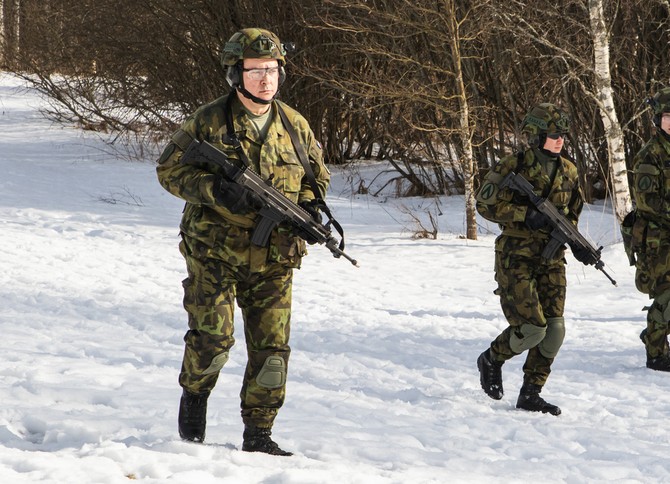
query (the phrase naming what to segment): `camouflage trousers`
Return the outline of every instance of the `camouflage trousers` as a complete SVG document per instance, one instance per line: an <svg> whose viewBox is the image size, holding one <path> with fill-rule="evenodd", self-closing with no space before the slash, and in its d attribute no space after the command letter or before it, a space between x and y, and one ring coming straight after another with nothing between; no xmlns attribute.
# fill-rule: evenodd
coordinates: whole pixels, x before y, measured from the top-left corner
<svg viewBox="0 0 670 484"><path fill-rule="evenodd" d="M551 331L547 329L547 321L561 321L560 329L564 330L562 323L566 292L566 279L563 259L549 262L543 261L539 258L529 258L509 255L496 251L496 279L498 286L495 292L500 297L501 307L509 325L491 344L491 349L496 360L503 362L520 353L513 349L513 339L519 341L525 328L539 327L539 335L546 333L548 339ZM544 386L551 371L551 366L562 342L562 333L558 338L552 334L551 351L543 351L543 344L549 341L540 341L529 349L523 368L524 382Z"/></svg>
<svg viewBox="0 0 670 484"><path fill-rule="evenodd" d="M642 292L648 294L653 300L652 304L644 308L647 312L647 329L644 340L647 353L652 358L669 354L669 350L667 337L670 332L670 245L666 241L669 232L662 232L665 236L660 243L654 244L653 248L648 246L644 252L637 254L636 271L636 287Z"/></svg>
<svg viewBox="0 0 670 484"><path fill-rule="evenodd" d="M183 281L184 293L184 306L188 314L188 330L184 338L185 350L179 380L180 385L192 393L211 392L235 342L233 318L236 300L242 312L247 353L247 364L240 394L242 419L246 425L268 428L272 426L277 413L284 401L287 369L290 352L289 343L292 290L292 268L282 264L269 264L260 272L251 272L243 256L231 262L217 258L215 251L192 239L184 237L179 248L187 263L188 278Z"/></svg>

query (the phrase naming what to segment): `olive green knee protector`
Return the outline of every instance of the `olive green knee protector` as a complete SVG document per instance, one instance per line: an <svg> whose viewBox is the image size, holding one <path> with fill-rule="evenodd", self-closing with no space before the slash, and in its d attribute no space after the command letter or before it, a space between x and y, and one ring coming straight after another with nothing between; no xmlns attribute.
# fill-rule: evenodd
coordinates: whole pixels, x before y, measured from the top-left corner
<svg viewBox="0 0 670 484"><path fill-rule="evenodd" d="M514 328L511 333L510 342L510 347L514 353L519 354L538 345L545 337L547 327L538 326L526 323L516 328Z"/></svg>
<svg viewBox="0 0 670 484"><path fill-rule="evenodd" d="M670 291L665 291L654 299L654 301L649 312L649 319L654 322L657 326L667 327L670 320Z"/></svg>
<svg viewBox="0 0 670 484"><path fill-rule="evenodd" d="M212 358L209 366L203 371L202 375L207 375L217 373L221 370L228 360L229 356L228 350L224 352L219 354Z"/></svg>
<svg viewBox="0 0 670 484"><path fill-rule="evenodd" d="M547 318L547 327L546 334L539 346L539 350L542 355L547 358L555 358L564 340L565 334L565 323L563 317L554 317L552 318Z"/></svg>
<svg viewBox="0 0 670 484"><path fill-rule="evenodd" d="M267 357L256 379L257 384L263 388L272 389L282 387L286 381L286 365L284 359L280 356L272 355Z"/></svg>

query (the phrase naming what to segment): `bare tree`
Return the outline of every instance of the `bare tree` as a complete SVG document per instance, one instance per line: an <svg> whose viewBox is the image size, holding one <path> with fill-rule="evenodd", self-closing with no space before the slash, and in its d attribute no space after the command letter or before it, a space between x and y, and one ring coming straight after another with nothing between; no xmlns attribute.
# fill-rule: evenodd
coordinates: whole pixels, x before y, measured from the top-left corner
<svg viewBox="0 0 670 484"><path fill-rule="evenodd" d="M5 25L5 13L4 15L5 2L4 0L0 0L0 68L5 66L5 57L6 59L5 51L5 47L6 43L5 38L6 37L5 30L6 32Z"/></svg>
<svg viewBox="0 0 670 484"><path fill-rule="evenodd" d="M15 67L17 59L19 55L20 29L21 21L20 23L21 0L3 0L0 2L1 10L0 15L2 30L0 37L1 56L2 64L11 67Z"/></svg>
<svg viewBox="0 0 670 484"><path fill-rule="evenodd" d="M603 0L588 0L588 5L594 54L595 100L598 105L608 146L609 158L609 166L611 175L612 197L616 217L620 224L626 215L633 208L628 184L623 135L615 107L610 68L610 53L609 32L606 26L603 5Z"/></svg>
<svg viewBox="0 0 670 484"><path fill-rule="evenodd" d="M385 159L394 167L399 195L465 194L468 237L476 237L471 199L479 170L484 171L501 156L519 147L519 120L531 105L542 100L555 101L569 111L574 125L567 151L579 166L587 201L614 194L617 216L625 210L625 190L617 179L625 174L623 160L630 160L652 130L643 100L670 80L670 28L668 0L567 0L554 4L532 0L309 0L294 2L269 0L0 0L0 55L4 64L23 74L53 100L51 115L92 128L147 138L170 133L189 111L227 92L223 69L217 61L221 46L235 30L254 25L273 29L284 41L295 41L298 49L288 57L288 77L280 96L307 116L321 139L329 163L344 163L361 158ZM589 4L602 3L602 22L591 23Z"/></svg>
<svg viewBox="0 0 670 484"><path fill-rule="evenodd" d="M481 16L472 13L480 2L390 0L377 2L358 0L327 0L313 5L312 10L299 10L300 22L308 31L320 33L311 46L311 56L302 65L302 75L311 79L313 85L326 86L332 95L342 98L345 111L338 120L344 124L363 121L370 140L393 166L409 187L405 194L428 195L465 191L467 199L472 199L476 167L473 161L472 139L474 127L470 98L475 89L470 89L472 71L463 68L467 60L473 63L477 52L469 46L481 31ZM467 234L476 238L473 202ZM344 131L345 136L359 134L355 131ZM332 128L327 133L343 133Z"/></svg>
<svg viewBox="0 0 670 484"><path fill-rule="evenodd" d="M459 111L458 122L458 136L461 142L457 144L460 157L460 164L463 171L466 223L466 238L473 240L477 239L475 184L476 165L474 164L472 143L473 127L470 121L470 112L468 98L462 65L461 43L462 41L460 28L467 18L471 11L464 12L462 19L457 19L458 11L454 0L445 0L444 5L446 13L446 23L452 60L454 67L454 82Z"/></svg>

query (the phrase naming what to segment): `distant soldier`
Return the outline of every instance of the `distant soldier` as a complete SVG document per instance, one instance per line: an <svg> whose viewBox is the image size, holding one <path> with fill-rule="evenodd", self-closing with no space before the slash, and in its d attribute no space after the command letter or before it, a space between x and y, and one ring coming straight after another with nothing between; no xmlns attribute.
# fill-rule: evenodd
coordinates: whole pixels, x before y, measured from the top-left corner
<svg viewBox="0 0 670 484"><path fill-rule="evenodd" d="M646 348L646 366L653 370L670 371L670 359L668 341L670 314L670 88L663 88L649 100L653 110L653 121L657 131L635 156L633 164L634 180L632 190L637 209L625 219L623 224L624 240L631 262L636 265L636 285L639 291L648 295L654 301L647 309L647 328L643 330L640 336Z"/></svg>
<svg viewBox="0 0 670 484"><path fill-rule="evenodd" d="M583 197L579 185L577 168L572 162L560 155L565 137L569 130L569 119L565 113L551 103L542 103L532 108L522 121L522 132L528 136L529 149L503 158L487 173L477 194L477 210L484 218L498 223L503 231L495 242L495 278L498 284L495 294L499 295L503 312L509 325L477 359L482 389L492 398L498 400L503 397L502 366L505 361L528 350L528 354L523 368L524 380L516 405L520 409L560 415L560 407L548 403L539 395L549 376L552 364L563 342L565 331L563 314L566 294L566 284L564 248L559 249L551 260L544 259L541 255L550 238L550 223L547 217L531 205L528 199L507 188L498 186L509 172L520 174L533 186L536 194L549 200L562 213L576 225L583 206ZM586 264L595 264L588 250L572 249L576 259Z"/></svg>
<svg viewBox="0 0 670 484"><path fill-rule="evenodd" d="M241 167L248 166L320 222L321 216L312 202L324 198L329 181L329 173L323 162L321 148L305 118L275 98L285 77L285 48L274 33L262 29L248 28L235 33L224 46L221 59L233 92L199 108L177 130L160 158L157 173L163 188L186 201L180 228L182 238L180 250L186 261L188 276L183 282L185 306L189 328L185 336L185 350L179 382L183 389L178 416L179 435L185 440L203 442L205 437L207 401L235 341L233 319L236 301L242 312L246 345L247 364L241 391L241 414L244 425L242 450L290 456L271 439L271 431L276 416L284 401L290 349L289 345L293 269L300 265L310 235L296 234L287 224L279 224L271 234L269 246L261 248L250 241L259 219L258 211L263 205L256 195L222 175L209 172L181 161L182 155L193 140L206 141L226 153L229 159ZM300 156L294 142L302 147Z"/></svg>

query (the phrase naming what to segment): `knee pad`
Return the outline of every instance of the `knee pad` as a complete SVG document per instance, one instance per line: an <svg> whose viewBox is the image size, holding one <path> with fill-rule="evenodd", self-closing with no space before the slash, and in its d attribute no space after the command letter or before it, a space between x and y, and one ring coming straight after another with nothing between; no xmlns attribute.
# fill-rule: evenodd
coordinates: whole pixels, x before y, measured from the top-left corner
<svg viewBox="0 0 670 484"><path fill-rule="evenodd" d="M272 355L267 357L259 373L256 378L256 383L263 388L272 389L282 387L286 381L286 363L282 357L277 355Z"/></svg>
<svg viewBox="0 0 670 484"><path fill-rule="evenodd" d="M228 360L229 356L228 350L224 352L219 354L213 357L211 361L209 366L202 372L203 375L207 375L217 373L221 370Z"/></svg>
<svg viewBox="0 0 670 484"><path fill-rule="evenodd" d="M565 325L563 317L553 317L551 318L547 318L547 327L546 334L539 346L539 350L542 355L547 358L555 358L564 340L565 334Z"/></svg>
<svg viewBox="0 0 670 484"><path fill-rule="evenodd" d="M538 326L526 323L512 330L510 340L510 347L514 353L519 354L539 344L545 337L547 328L542 326Z"/></svg>
<svg viewBox="0 0 670 484"><path fill-rule="evenodd" d="M670 291L666 291L654 298L653 302L650 306L646 306L643 310L647 310L647 320L650 328L653 328L657 330L667 330L670 320Z"/></svg>

